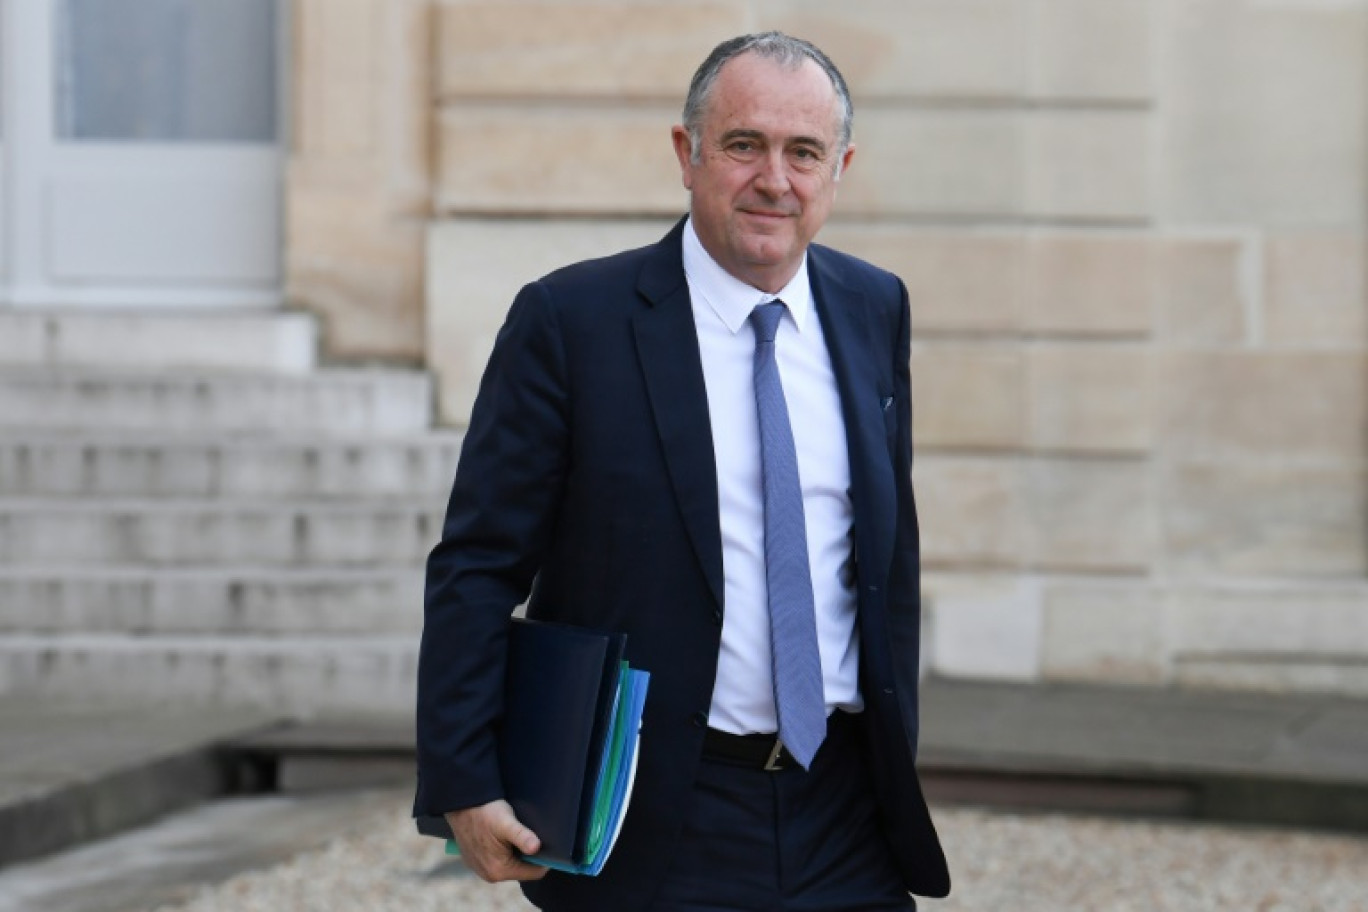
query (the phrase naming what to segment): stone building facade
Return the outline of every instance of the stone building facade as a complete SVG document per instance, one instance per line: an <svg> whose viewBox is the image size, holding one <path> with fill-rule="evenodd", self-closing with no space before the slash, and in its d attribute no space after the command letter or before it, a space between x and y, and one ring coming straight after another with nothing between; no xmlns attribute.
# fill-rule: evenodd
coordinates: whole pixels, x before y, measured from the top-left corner
<svg viewBox="0 0 1368 912"><path fill-rule="evenodd" d="M518 285L566 261L655 239L686 205L667 140L691 70L717 39L773 27L815 40L842 66L855 92L857 157L822 239L895 270L910 287L914 324L914 412L934 669L944 674L1368 692L1368 304L1365 300L1365 204L1368 200L1368 5L1356 0L872 0L840 5L810 0L717 0L695 3L594 0L298 0L297 135L289 170L288 288L294 301L326 315L328 348L338 357L412 358L437 374L442 421L461 424L493 335Z"/></svg>
<svg viewBox="0 0 1368 912"><path fill-rule="evenodd" d="M947 675L1368 694L1368 147L1368 0L331 0L282 0L281 250L274 297L286 307L204 333L201 317L159 303L156 317L113 323L87 310L60 319L0 304L0 367L102 360L103 367L267 369L277 378L251 387L283 434L320 415L316 402L348 402L343 441L267 443L244 417L230 446L194 444L192 468L169 481L153 472L191 451L179 436L161 449L74 447L69 431L109 419L86 400L68 421L0 376L0 426L21 429L0 445L0 495L89 497L106 477L144 485L102 492L125 499L242 492L250 506L194 505L194 527L252 545L279 531L280 548L241 559L245 567L296 547L307 564L261 582L220 566L194 590L211 603L188 622L176 596L143 605L128 580L160 593L184 535L90 545L95 560L143 562L117 568L123 640L102 640L110 614L17 562L37 554L45 507L0 505L0 640L0 693L69 666L101 687L148 671L144 687L304 705L408 705L417 617L416 569L435 532L455 443L442 428L426 439L427 390L382 398L426 371L435 380L436 423L460 431L496 329L519 285L565 262L656 240L688 206L668 139L693 68L719 39L771 27L815 40L843 67L855 94L857 155L821 238L899 273L913 301L915 478L922 518L931 671ZM99 514L118 533L189 515L191 505L143 500ZM222 435L200 402L220 387L195 377L178 379L187 421ZM62 403L95 390L81 376L57 382ZM150 417L170 393L139 388ZM42 481L34 466L71 469L70 479ZM343 589L364 602L328 617ZM378 547L392 565L359 567ZM38 19L43 0L11 0ZM22 436L57 424L63 437ZM251 478L215 474L248 464ZM280 403L298 394L301 419Z"/></svg>

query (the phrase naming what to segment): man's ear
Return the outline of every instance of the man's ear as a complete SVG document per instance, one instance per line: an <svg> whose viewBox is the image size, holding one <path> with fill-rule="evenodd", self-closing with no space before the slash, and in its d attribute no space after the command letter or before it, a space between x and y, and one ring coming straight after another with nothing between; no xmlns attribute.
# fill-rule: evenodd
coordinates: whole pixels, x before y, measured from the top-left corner
<svg viewBox="0 0 1368 912"><path fill-rule="evenodd" d="M692 144L689 133L683 125L675 125L671 131L672 141L676 155L680 164L682 184L688 190L692 190L692 171L694 166L692 160Z"/></svg>
<svg viewBox="0 0 1368 912"><path fill-rule="evenodd" d="M855 154L856 148L854 144L850 142L841 157L839 169L836 174L835 180L839 181L849 168Z"/></svg>

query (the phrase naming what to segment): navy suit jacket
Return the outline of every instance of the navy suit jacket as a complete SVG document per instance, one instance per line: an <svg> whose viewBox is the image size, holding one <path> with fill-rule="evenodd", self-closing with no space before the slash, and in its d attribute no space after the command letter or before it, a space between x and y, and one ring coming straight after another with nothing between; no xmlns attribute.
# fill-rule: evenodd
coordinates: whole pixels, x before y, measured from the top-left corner
<svg viewBox="0 0 1368 912"><path fill-rule="evenodd" d="M551 909L631 910L645 907L671 856L700 760L724 617L722 553L713 444L700 354L682 261L682 220L659 244L564 268L522 288L497 339L473 409L440 542L430 555L418 687L418 814L439 814L503 797L493 730L500 713L508 616L527 597L531 617L626 632L630 662L653 675L644 715L638 778L623 832L603 873L597 879L552 873L524 888L533 901ZM864 725L869 763L886 833L908 891L933 897L947 894L950 879L915 771L920 606L918 531L911 484L909 313L906 290L895 276L826 247L811 245L808 270L841 396L850 455Z"/></svg>

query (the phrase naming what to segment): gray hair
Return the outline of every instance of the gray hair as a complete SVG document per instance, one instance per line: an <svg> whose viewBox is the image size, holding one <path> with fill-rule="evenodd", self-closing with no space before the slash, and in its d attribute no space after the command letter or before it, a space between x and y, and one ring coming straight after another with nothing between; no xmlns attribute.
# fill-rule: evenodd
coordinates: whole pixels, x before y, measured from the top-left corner
<svg viewBox="0 0 1368 912"><path fill-rule="evenodd" d="M761 57L795 69L806 60L812 60L826 73L836 93L839 110L839 124L835 173L839 177L842 158L851 140L853 124L853 106L846 82L834 63L818 48L810 42L774 31L745 35L724 41L714 49L695 73L691 81L683 112L683 124L688 133L691 145L691 160L695 165L701 161L702 119L720 70L729 60L746 53L754 53Z"/></svg>

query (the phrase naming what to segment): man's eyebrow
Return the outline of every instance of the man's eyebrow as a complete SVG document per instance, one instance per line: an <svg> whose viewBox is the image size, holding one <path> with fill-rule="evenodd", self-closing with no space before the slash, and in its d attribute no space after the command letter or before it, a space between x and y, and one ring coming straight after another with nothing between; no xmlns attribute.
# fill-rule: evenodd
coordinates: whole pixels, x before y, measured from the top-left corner
<svg viewBox="0 0 1368 912"><path fill-rule="evenodd" d="M720 138L720 142L725 143L735 139L747 139L762 140L764 137L762 132L754 129L739 128L735 128L725 132Z"/></svg>

